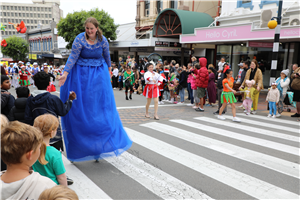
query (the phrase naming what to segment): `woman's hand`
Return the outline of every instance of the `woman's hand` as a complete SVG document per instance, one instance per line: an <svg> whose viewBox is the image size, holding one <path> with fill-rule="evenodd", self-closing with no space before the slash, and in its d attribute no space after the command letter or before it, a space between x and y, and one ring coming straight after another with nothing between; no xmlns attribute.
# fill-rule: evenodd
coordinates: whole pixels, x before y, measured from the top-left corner
<svg viewBox="0 0 300 200"><path fill-rule="evenodd" d="M257 90L260 91L260 87L258 86L257 85Z"/></svg>
<svg viewBox="0 0 300 200"><path fill-rule="evenodd" d="M67 72L63 72L65 73L59 78L59 87L63 86L67 78L68 73Z"/></svg>

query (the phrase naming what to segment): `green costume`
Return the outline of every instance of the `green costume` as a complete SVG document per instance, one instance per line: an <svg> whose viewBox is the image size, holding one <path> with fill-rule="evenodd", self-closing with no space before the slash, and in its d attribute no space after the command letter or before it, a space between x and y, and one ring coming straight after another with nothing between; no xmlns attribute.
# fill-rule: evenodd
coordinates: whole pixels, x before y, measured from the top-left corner
<svg viewBox="0 0 300 200"><path fill-rule="evenodd" d="M124 79L123 77L124 83L123 82L125 88L125 81L128 77L128 79L130 83L130 85L133 85L135 81L134 79L134 75L132 71L129 73L126 71L124 73Z"/></svg>

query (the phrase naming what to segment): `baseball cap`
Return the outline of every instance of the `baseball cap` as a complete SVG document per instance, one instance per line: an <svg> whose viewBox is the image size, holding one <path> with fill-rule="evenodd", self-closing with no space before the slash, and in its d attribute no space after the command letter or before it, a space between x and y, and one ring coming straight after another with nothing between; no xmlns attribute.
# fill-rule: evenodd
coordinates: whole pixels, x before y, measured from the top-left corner
<svg viewBox="0 0 300 200"><path fill-rule="evenodd" d="M239 63L238 66L243 66L243 63Z"/></svg>

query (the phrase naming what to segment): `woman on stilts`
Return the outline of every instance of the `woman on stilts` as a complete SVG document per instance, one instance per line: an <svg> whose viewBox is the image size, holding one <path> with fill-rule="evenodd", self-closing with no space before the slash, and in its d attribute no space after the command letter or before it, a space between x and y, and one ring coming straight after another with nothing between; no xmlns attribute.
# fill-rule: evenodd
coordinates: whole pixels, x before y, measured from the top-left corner
<svg viewBox="0 0 300 200"><path fill-rule="evenodd" d="M153 97L154 103L154 107L155 111L154 114L154 118L155 120L159 120L158 113L157 115L158 109L158 98L160 95L159 87L162 83L163 79L163 77L157 73L153 71L154 66L152 65L154 64L149 63L147 66L147 71L144 76L146 85L144 89L143 95L147 98L146 110L146 114L145 116L146 118L150 118L149 113L149 107L152 99Z"/></svg>
<svg viewBox="0 0 300 200"><path fill-rule="evenodd" d="M61 118L63 133L67 156L69 160L74 162L90 160L98 160L106 157L119 155L131 147L132 142L123 128L116 106L113 91L110 80L110 72L111 64L109 48L109 43L100 30L98 21L95 18L91 17L84 22L85 32L79 34L75 39L72 46L72 51L65 66L63 75L59 79L59 86L62 86L60 92L62 101L65 102L68 98L70 92L73 91L77 94L77 100L73 100L72 108L66 116Z"/></svg>

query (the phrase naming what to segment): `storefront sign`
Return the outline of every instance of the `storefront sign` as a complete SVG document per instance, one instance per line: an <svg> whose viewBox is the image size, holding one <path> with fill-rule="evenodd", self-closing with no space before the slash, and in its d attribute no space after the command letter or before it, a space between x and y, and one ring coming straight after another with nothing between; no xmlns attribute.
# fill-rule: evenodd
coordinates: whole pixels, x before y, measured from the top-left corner
<svg viewBox="0 0 300 200"><path fill-rule="evenodd" d="M150 48L144 47L146 48L140 47L131 47L130 50L130 52L153 52L154 50L154 48Z"/></svg>
<svg viewBox="0 0 300 200"><path fill-rule="evenodd" d="M259 48L257 47L266 48L273 48L273 43L263 42L255 42L249 41L249 42L248 46L251 47L256 47Z"/></svg>
<svg viewBox="0 0 300 200"><path fill-rule="evenodd" d="M139 42L131 42L131 46L135 46L139 45Z"/></svg>
<svg viewBox="0 0 300 200"><path fill-rule="evenodd" d="M194 50L189 51L191 50L186 50L185 49L184 54L190 55L193 55L194 54ZM174 51L173 54L177 55L181 55L181 51ZM191 53L192 54L190 54L190 53Z"/></svg>
<svg viewBox="0 0 300 200"><path fill-rule="evenodd" d="M155 41L155 47L169 47L169 42L157 41Z"/></svg>
<svg viewBox="0 0 300 200"><path fill-rule="evenodd" d="M42 59L42 55L37 55L37 59Z"/></svg>
<svg viewBox="0 0 300 200"><path fill-rule="evenodd" d="M29 59L31 59L36 60L37 58L37 54L29 54Z"/></svg>
<svg viewBox="0 0 300 200"><path fill-rule="evenodd" d="M170 47L181 47L181 44L178 42L170 42Z"/></svg>
<svg viewBox="0 0 300 200"><path fill-rule="evenodd" d="M111 44L113 45L111 46L118 46L120 44L116 42L115 42Z"/></svg>
<svg viewBox="0 0 300 200"><path fill-rule="evenodd" d="M181 51L181 48L171 47L155 47L155 51Z"/></svg>
<svg viewBox="0 0 300 200"><path fill-rule="evenodd" d="M187 35L180 35L180 43L193 43L208 42L231 41L257 40L274 39L275 29L252 30L252 25L250 24L248 25L237 26L227 27L220 27L206 28L196 29L195 31L196 33L192 35L191 34ZM280 38L289 38L293 37L296 38L300 38L299 26L292 28L285 28L281 27Z"/></svg>

